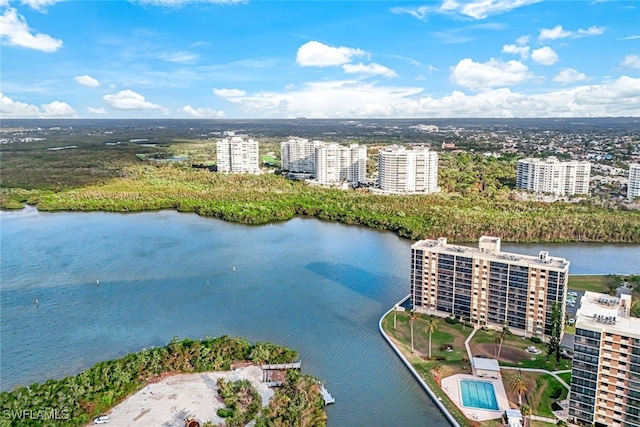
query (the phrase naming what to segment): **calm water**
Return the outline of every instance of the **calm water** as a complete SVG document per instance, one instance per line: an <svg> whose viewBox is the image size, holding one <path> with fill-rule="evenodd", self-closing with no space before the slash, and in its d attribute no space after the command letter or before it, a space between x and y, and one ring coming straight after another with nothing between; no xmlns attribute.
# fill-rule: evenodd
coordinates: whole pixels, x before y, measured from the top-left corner
<svg viewBox="0 0 640 427"><path fill-rule="evenodd" d="M251 341L271 341L299 349L304 371L324 379L338 402L327 409L331 426L440 426L449 425L383 340L376 327L380 316L408 291L410 242L387 232L299 218L284 223L253 227L169 211L133 214L83 213L42 213L29 209L17 213L0 212L1 336L0 361L2 390L39 381L73 375L97 362L168 342L173 336L198 338L226 334L245 337ZM573 273L638 273L639 245L547 245L551 255L571 258ZM503 249L537 254L541 247L505 245Z"/></svg>

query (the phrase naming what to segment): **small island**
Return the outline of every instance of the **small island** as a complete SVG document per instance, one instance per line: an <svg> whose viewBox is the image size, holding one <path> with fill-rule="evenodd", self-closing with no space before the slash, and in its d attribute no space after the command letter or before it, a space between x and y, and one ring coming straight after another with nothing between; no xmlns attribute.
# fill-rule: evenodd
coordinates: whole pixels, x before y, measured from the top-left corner
<svg viewBox="0 0 640 427"><path fill-rule="evenodd" d="M174 338L167 346L145 349L116 360L101 362L75 376L19 388L0 394L0 405L3 409L0 419L0 426L84 426L100 416L111 414L121 422L154 425L170 422L194 426L243 426L252 421L258 426L325 426L327 417L324 409L323 388L319 380L290 367L299 367L297 351L269 343L251 344L243 338L222 337L197 340ZM263 374L263 364L269 364L268 375ZM180 393L189 394L188 399L180 399ZM204 401L198 414L198 400ZM138 406L133 412L132 405Z"/></svg>

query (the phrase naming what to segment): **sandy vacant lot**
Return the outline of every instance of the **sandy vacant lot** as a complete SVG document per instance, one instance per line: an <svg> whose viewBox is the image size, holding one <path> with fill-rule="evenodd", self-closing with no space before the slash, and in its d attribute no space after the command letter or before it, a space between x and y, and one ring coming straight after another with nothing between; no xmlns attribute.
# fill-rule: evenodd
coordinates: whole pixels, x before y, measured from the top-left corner
<svg viewBox="0 0 640 427"><path fill-rule="evenodd" d="M191 415L195 416L201 423L209 420L216 424L222 422L221 418L217 416L216 410L224 406L218 398L216 380L221 377L231 381L246 379L250 380L261 396L263 405L267 404L274 392L265 383L261 382L262 372L260 367L251 366L228 372L216 372L192 374L181 374L169 377L160 382L149 385L117 406L109 414L112 420L106 425L111 427L130 426L178 427L184 426L184 419Z"/></svg>

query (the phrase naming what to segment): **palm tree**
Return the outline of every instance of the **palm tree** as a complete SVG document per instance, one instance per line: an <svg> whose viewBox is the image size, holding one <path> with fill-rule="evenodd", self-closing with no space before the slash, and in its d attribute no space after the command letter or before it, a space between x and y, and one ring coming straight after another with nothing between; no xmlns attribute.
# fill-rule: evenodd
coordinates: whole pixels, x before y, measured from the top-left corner
<svg viewBox="0 0 640 427"><path fill-rule="evenodd" d="M500 355L502 345L504 341L505 336L510 333L507 323L505 322L503 326L502 330L500 334L500 338L498 350L496 359L497 358L498 360Z"/></svg>
<svg viewBox="0 0 640 427"><path fill-rule="evenodd" d="M432 366L431 371L432 374L436 380L436 383L440 384L439 380L440 378L440 373L441 373L443 368L441 364L434 364L436 365Z"/></svg>
<svg viewBox="0 0 640 427"><path fill-rule="evenodd" d="M393 325L393 329L396 330L396 326L397 310L397 305L394 305L394 316Z"/></svg>
<svg viewBox="0 0 640 427"><path fill-rule="evenodd" d="M430 316L426 321L426 326L425 331L429 333L429 359L431 359L431 342L432 334L437 328L437 322L433 316Z"/></svg>
<svg viewBox="0 0 640 427"><path fill-rule="evenodd" d="M527 427L529 423L529 418L532 414L532 408L528 405L524 404L526 405L522 405L521 409L521 413L524 419L524 427Z"/></svg>
<svg viewBox="0 0 640 427"><path fill-rule="evenodd" d="M510 376L509 379L509 384L510 390L514 393L518 394L519 400L519 406L522 406L522 395L527 393L529 390L529 384L526 376L521 373L517 373Z"/></svg>
<svg viewBox="0 0 640 427"><path fill-rule="evenodd" d="M409 315L410 324L411 344L411 350L413 354L414 352L414 335L413 322L419 318L419 314L414 311L411 311Z"/></svg>

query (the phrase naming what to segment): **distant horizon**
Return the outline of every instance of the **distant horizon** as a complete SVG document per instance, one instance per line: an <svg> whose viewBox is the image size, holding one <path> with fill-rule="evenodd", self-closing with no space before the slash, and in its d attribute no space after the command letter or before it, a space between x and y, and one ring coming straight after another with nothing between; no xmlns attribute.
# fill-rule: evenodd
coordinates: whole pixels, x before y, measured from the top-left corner
<svg viewBox="0 0 640 427"><path fill-rule="evenodd" d="M334 121L338 122L353 121L436 121L446 121L450 120L454 121L477 120L502 121L529 120L558 121L591 120L622 120L640 121L640 116L599 116L595 117L392 117L342 118L258 118L254 117L238 118L212 118L174 117L160 117L156 118L146 117L138 118L134 117L126 118L95 117L57 118L2 118L3 123L14 121L120 121L124 120L133 121L189 121L206 122L261 121Z"/></svg>
<svg viewBox="0 0 640 427"><path fill-rule="evenodd" d="M98 1L34 0L0 0L0 31L2 82L0 93L0 115L3 119L62 118L97 119L305 119L517 118L640 117L640 3L633 1L475 0L296 1L248 0L124 0Z"/></svg>

